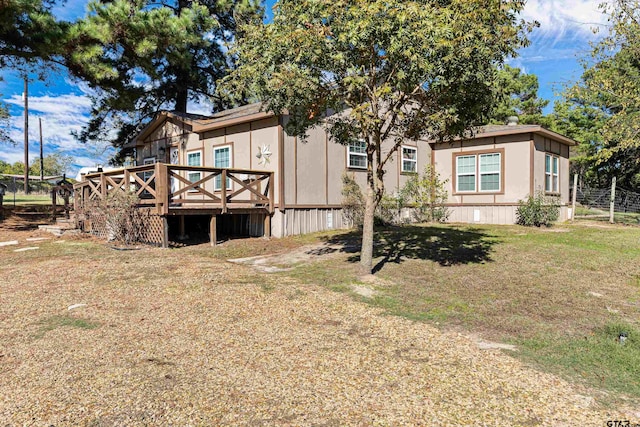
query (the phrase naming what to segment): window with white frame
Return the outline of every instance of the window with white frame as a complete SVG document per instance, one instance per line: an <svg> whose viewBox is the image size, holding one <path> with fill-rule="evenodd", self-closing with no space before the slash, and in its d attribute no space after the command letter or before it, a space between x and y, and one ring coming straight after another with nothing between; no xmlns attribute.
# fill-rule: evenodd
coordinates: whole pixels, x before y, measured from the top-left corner
<svg viewBox="0 0 640 427"><path fill-rule="evenodd" d="M468 155L466 156L456 156L456 192L476 192L476 155Z"/></svg>
<svg viewBox="0 0 640 427"><path fill-rule="evenodd" d="M367 155L366 150L367 146L365 141L358 141L348 145L347 149L348 155L348 168L367 169Z"/></svg>
<svg viewBox="0 0 640 427"><path fill-rule="evenodd" d="M144 182L147 182L151 177L154 173L154 169L147 171L142 172ZM151 157L149 158L144 158L143 161L143 165L149 165L154 164L156 163L156 159L155 157ZM146 190L144 190L143 193L145 195L149 195L150 193ZM153 188L155 187L152 182L150 186L150 187Z"/></svg>
<svg viewBox="0 0 640 427"><path fill-rule="evenodd" d="M187 152L187 165L190 166L200 167L202 164L202 150ZM199 171L189 171L187 174L187 179L193 183L198 181L201 179L202 173Z"/></svg>
<svg viewBox="0 0 640 427"><path fill-rule="evenodd" d="M417 172L417 148L409 146L402 146L402 166L401 171L404 172L413 173Z"/></svg>
<svg viewBox="0 0 640 427"><path fill-rule="evenodd" d="M554 193L559 193L559 157L554 155L546 154L545 157L545 192Z"/></svg>
<svg viewBox="0 0 640 427"><path fill-rule="evenodd" d="M490 153L488 154L483 154L479 155L480 188L480 191L497 192L501 190L500 186L501 180L501 153Z"/></svg>
<svg viewBox="0 0 640 427"><path fill-rule="evenodd" d="M215 147L213 149L213 163L215 168L231 168L232 166L231 162L232 158L232 147L229 145L225 146ZM221 190L222 186L222 175L217 175L214 180L214 188L216 191ZM231 182L230 178L226 178L226 189L231 189Z"/></svg>
<svg viewBox="0 0 640 427"><path fill-rule="evenodd" d="M502 189L502 153L497 152L493 153L487 153L463 155L456 156L456 192L500 192Z"/></svg>

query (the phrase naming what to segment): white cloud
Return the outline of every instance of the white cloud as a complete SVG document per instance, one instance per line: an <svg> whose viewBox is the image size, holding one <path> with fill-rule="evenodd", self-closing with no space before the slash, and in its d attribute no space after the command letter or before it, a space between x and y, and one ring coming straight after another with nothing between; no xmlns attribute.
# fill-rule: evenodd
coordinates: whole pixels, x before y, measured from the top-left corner
<svg viewBox="0 0 640 427"><path fill-rule="evenodd" d="M72 132L79 132L88 120L91 105L91 101L86 95L68 94L57 95L29 96L29 158L31 163L39 155L39 118L42 119L42 129L44 144L44 155L58 153L74 157L74 164L68 172L73 175L81 166L94 165L98 163L106 164L113 151L108 142L97 142L89 145L80 143L72 136ZM14 95L4 101L8 104L15 106L12 110L17 112L11 116L8 132L11 138L19 144L15 146L5 145L0 148L0 159L11 163L24 160L24 127L23 102L20 95Z"/></svg>
<svg viewBox="0 0 640 427"><path fill-rule="evenodd" d="M592 32L594 28L600 28L606 24L607 18L598 6L603 0L528 0L522 15L524 19L530 21L534 20L540 23L540 27L533 31L531 38L537 45L540 39L546 39L551 45L568 40L577 40L582 39L595 40L598 36Z"/></svg>

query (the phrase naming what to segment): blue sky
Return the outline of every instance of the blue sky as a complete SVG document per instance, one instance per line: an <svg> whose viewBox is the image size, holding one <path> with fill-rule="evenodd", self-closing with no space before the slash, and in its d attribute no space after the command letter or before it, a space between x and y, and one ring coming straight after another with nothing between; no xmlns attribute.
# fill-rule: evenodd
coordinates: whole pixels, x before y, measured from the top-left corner
<svg viewBox="0 0 640 427"><path fill-rule="evenodd" d="M519 52L519 56L509 61L510 65L518 67L526 72L538 75L540 86L540 97L552 100L562 86L578 79L582 69L578 61L589 56L589 44L606 32L606 19L597 8L601 0L528 0L523 17L529 20L535 19L542 25L530 35L531 45ZM57 152L74 157L75 163L72 170L67 171L73 176L78 168L85 166L94 166L99 163L106 164L113 151L105 142L88 145L79 144L71 135L71 131L80 130L87 119L91 104L88 97L90 90L83 84L71 81L62 69L57 72L51 72L45 81L34 81L29 85L30 135L30 159L36 158L39 149L38 118L42 118L46 154ZM0 144L0 159L11 163L23 160L23 82L15 73L1 70L0 97L10 106L11 118L11 136L19 143L15 146ZM84 14L88 0L68 0L63 7L56 8L55 13L62 19L72 20ZM207 113L204 106L191 105L189 111ZM268 18L272 15L270 10L275 0L266 1ZM601 27L600 35L592 33L593 27Z"/></svg>

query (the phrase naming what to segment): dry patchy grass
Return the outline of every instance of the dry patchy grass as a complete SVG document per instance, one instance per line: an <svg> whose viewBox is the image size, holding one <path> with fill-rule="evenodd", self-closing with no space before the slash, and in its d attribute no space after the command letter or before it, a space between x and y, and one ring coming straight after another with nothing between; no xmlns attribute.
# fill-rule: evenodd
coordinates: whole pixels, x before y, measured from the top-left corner
<svg viewBox="0 0 640 427"><path fill-rule="evenodd" d="M9 247L0 248L0 424L7 425L370 425L600 425L609 419L621 419L629 414L594 409L572 386L552 375L540 373L503 354L478 350L470 341L455 334L442 334L428 325L383 315L382 311L296 277L257 273L253 268L224 261L225 257L273 253L303 246L319 236L276 241L232 241L213 249L205 245L169 250L155 248L121 251L91 239L56 239L40 242L38 251L15 252ZM333 253L334 265L351 266L350 254ZM392 263L383 266L379 273L388 275ZM440 269L443 255L433 254ZM338 233L325 238L340 239ZM335 272L336 283L343 279Z"/></svg>

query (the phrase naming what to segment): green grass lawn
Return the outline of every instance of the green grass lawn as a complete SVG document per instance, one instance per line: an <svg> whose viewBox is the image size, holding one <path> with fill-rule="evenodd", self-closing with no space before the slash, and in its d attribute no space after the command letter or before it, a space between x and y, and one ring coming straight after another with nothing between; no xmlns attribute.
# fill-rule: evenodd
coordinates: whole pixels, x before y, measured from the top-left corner
<svg viewBox="0 0 640 427"><path fill-rule="evenodd" d="M15 199L16 205L30 205L34 204L41 205L51 205L52 203L51 196L48 194L30 194L26 195L23 193L17 193ZM14 201L14 197L13 193L7 193L4 198L3 203L8 206L13 206ZM61 204L62 200L58 203Z"/></svg>
<svg viewBox="0 0 640 427"><path fill-rule="evenodd" d="M598 209L579 206L576 209L576 215L583 218L577 218L578 220L585 219L605 222L609 222L609 211ZM614 222L617 224L621 224L636 225L640 224L640 213L634 213L614 212Z"/></svg>
<svg viewBox="0 0 640 427"><path fill-rule="evenodd" d="M640 399L640 256L640 227L599 228L576 225L561 225L548 229L527 228L514 226L439 226L407 226L380 230L377 234L375 254L377 283L374 297L366 298L353 293L351 284L363 284L357 273L358 253L347 249L340 259L298 266L291 272L281 274L348 292L372 305L384 308L388 313L431 323L445 329L461 330L479 335L486 339L516 344L518 348L514 356L592 387ZM354 233L325 237L329 242L351 246L359 240ZM623 346L617 340L621 331L629 336Z"/></svg>

